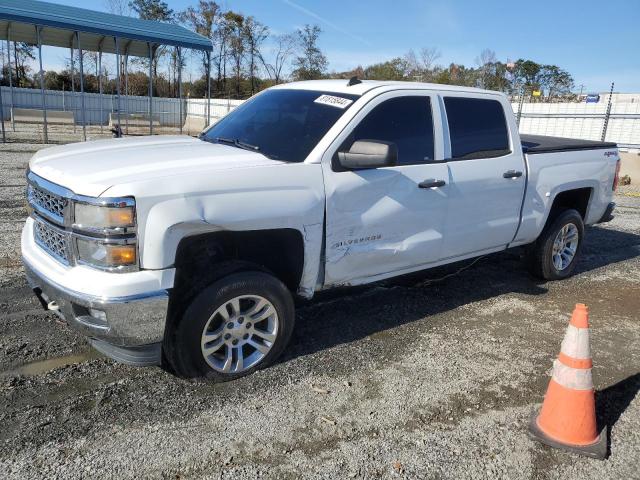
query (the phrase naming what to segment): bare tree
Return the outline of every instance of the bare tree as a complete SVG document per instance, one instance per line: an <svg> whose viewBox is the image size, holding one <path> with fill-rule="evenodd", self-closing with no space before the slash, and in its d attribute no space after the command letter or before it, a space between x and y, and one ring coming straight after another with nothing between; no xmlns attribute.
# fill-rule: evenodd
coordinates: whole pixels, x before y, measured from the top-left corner
<svg viewBox="0 0 640 480"><path fill-rule="evenodd" d="M483 49L475 61L479 68L479 83L481 88L486 88L488 77L491 73L492 68L497 62L497 60L495 52L489 49Z"/></svg>
<svg viewBox="0 0 640 480"><path fill-rule="evenodd" d="M293 73L296 80L306 80L319 79L325 74L328 63L327 59L318 45L319 36L322 32L321 28L317 25L311 25L307 24L303 28L297 29L296 34L301 51L294 60L295 69Z"/></svg>
<svg viewBox="0 0 640 480"><path fill-rule="evenodd" d="M219 38L217 30L220 28L220 23L222 19L222 9L215 1L207 0L200 0L197 7L189 7L179 15L179 19L200 34L211 40L214 45ZM206 52L197 52L196 54L200 56L205 77L209 79L210 73L210 66L208 60L208 56Z"/></svg>
<svg viewBox="0 0 640 480"><path fill-rule="evenodd" d="M417 55L413 48L407 52L401 60L401 62L397 62L397 67L401 68L403 72L403 76L413 80L422 81L431 81L434 76L434 66L435 62L440 56L440 52L435 48L422 47Z"/></svg>
<svg viewBox="0 0 640 480"><path fill-rule="evenodd" d="M175 20L174 12L164 0L130 0L128 5L141 19L158 21L170 23ZM157 47L152 64L153 75L157 77L158 67L162 59L167 53L167 48L163 44ZM140 62L144 64L144 59L136 59Z"/></svg>
<svg viewBox="0 0 640 480"><path fill-rule="evenodd" d="M174 48L169 51L169 61L168 68L170 83L169 81L169 86L170 94L174 97L178 95L179 89L178 80L179 82L179 76L178 71L180 68L183 72L186 66L186 58L183 50L182 49L179 56L177 49ZM172 81L173 83L173 89L172 86Z"/></svg>
<svg viewBox="0 0 640 480"><path fill-rule="evenodd" d="M484 49L476 59L476 64L480 67L491 63L495 63L497 61L495 52L489 49Z"/></svg>
<svg viewBox="0 0 640 480"><path fill-rule="evenodd" d="M30 68L29 63L35 60L34 46L24 42L17 42L13 41L13 50L14 62L13 66L15 70L16 80L16 86L28 86L29 81L28 74L31 68Z"/></svg>
<svg viewBox="0 0 640 480"><path fill-rule="evenodd" d="M403 76L411 79L417 81L422 81L424 76L424 72L422 70L415 52L412 48L403 56L401 64L402 64Z"/></svg>
<svg viewBox="0 0 640 480"><path fill-rule="evenodd" d="M426 71L431 71L435 67L435 63L441 56L441 52L437 48L433 47L424 47L420 49L419 55L421 62L421 67Z"/></svg>
<svg viewBox="0 0 640 480"><path fill-rule="evenodd" d="M251 89L251 95L255 94L256 86L256 77L258 64L258 60L261 56L260 49L263 42L269 37L269 30L265 25L258 21L253 16L245 17L243 28L243 34L245 38L249 62L248 66L249 70Z"/></svg>
<svg viewBox="0 0 640 480"><path fill-rule="evenodd" d="M102 0L105 7L109 12L117 15L130 16L131 12L128 0Z"/></svg>
<svg viewBox="0 0 640 480"><path fill-rule="evenodd" d="M272 62L267 62L262 54L260 54L260 60L263 65L266 72L269 77L275 84L279 84L283 79L283 74L284 70L289 63L295 52L297 47L297 38L292 34L283 34L273 37L275 41L271 54Z"/></svg>
<svg viewBox="0 0 640 480"><path fill-rule="evenodd" d="M246 38L244 34L244 27L245 17L241 14L229 11L224 14L226 22L228 26L228 54L231 61L231 66L235 79L235 86L237 98L240 98L240 93L243 68L243 62L246 52L247 47Z"/></svg>

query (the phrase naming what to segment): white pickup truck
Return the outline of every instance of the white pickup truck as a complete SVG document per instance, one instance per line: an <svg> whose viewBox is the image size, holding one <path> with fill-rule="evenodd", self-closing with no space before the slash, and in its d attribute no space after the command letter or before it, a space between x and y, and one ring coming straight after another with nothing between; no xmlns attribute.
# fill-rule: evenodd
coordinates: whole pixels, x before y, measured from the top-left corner
<svg viewBox="0 0 640 480"><path fill-rule="evenodd" d="M611 219L619 158L616 144L536 136L520 136L508 99L498 92L431 84L350 80L306 81L273 87L251 98L196 138L176 136L113 139L50 148L36 153L29 164L27 193L31 211L22 234L22 254L27 276L43 305L86 334L95 348L118 360L138 364L163 364L178 375L223 381L241 376L273 362L286 346L294 325L294 295L309 299L319 290L366 283L525 245L530 272L549 281L570 276L578 258L586 226Z"/></svg>

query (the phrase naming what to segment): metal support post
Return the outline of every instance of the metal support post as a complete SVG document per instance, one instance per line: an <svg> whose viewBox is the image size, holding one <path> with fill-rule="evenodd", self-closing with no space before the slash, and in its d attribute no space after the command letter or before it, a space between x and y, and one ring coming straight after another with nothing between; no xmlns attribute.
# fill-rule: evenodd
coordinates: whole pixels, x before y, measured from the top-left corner
<svg viewBox="0 0 640 480"><path fill-rule="evenodd" d="M182 136L183 130L183 115L182 92L182 79L181 77L182 67L181 48L176 46L177 59L178 65L178 87L179 109L179 131Z"/></svg>
<svg viewBox="0 0 640 480"><path fill-rule="evenodd" d="M44 143L47 144L48 142L48 133L47 114L45 93L44 84L43 62L42 59L41 28L40 26L35 26L36 31L38 52L39 60L39 65L40 83L43 117L44 122L43 125L43 131Z"/></svg>
<svg viewBox="0 0 640 480"><path fill-rule="evenodd" d="M6 134L5 130L4 113L4 107L2 97L2 90L0 86L0 119L2 134L2 142L6 144Z"/></svg>
<svg viewBox="0 0 640 480"><path fill-rule="evenodd" d="M74 47L74 43L75 33L70 40L70 66L71 70L70 74L71 84L71 102L70 109L74 114L73 130L76 134L75 112L76 108L75 89L75 66Z"/></svg>
<svg viewBox="0 0 640 480"><path fill-rule="evenodd" d="M100 129L101 135L103 132L103 100L103 90L102 67L102 45L104 40L104 36L99 43L98 48L98 76L99 90L100 98L99 96L100 110Z"/></svg>
<svg viewBox="0 0 640 480"><path fill-rule="evenodd" d="M118 127L121 128L121 97L120 74L120 56L119 41L118 37L114 37L116 53L117 75L116 83L117 87L117 113Z"/></svg>
<svg viewBox="0 0 640 480"><path fill-rule="evenodd" d="M206 113L207 117L206 126L208 127L211 122L210 110L211 104L211 52L207 51L206 53L207 57L207 106Z"/></svg>
<svg viewBox="0 0 640 480"><path fill-rule="evenodd" d="M15 123L13 114L14 102L14 96L12 74L11 51L10 45L11 29L11 24L9 21L7 28L7 40L8 62L8 67L10 94L10 113L11 117L12 129L15 133Z"/></svg>
<svg viewBox="0 0 640 480"><path fill-rule="evenodd" d="M83 135L83 141L87 141L86 130L85 101L84 88L84 84L83 57L83 53L80 40L80 35L78 31L76 31L76 38L78 51L79 55L80 71L80 81L81 103L81 112Z"/></svg>
<svg viewBox="0 0 640 480"><path fill-rule="evenodd" d="M128 66L129 50L131 42L130 40L125 47L125 54L123 66L124 66L125 86L125 129L127 136L129 133L129 113L130 115L129 106L129 101L128 94L129 96L128 83Z"/></svg>
<svg viewBox="0 0 640 480"><path fill-rule="evenodd" d="M149 134L153 136L153 71L152 67L154 54L153 49L153 44L148 43L149 57L149 69L148 82L149 108Z"/></svg>

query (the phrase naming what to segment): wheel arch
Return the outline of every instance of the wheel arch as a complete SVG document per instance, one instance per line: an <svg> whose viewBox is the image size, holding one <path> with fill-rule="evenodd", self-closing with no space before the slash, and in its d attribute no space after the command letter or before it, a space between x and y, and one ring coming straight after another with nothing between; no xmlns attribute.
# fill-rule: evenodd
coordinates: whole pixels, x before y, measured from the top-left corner
<svg viewBox="0 0 640 480"><path fill-rule="evenodd" d="M579 212L584 222L586 221L589 205L594 191L593 187L585 186L586 187L573 188L557 192L554 197L549 210L549 214L545 223L545 225L554 219L558 213L568 209L573 209Z"/></svg>
<svg viewBox="0 0 640 480"><path fill-rule="evenodd" d="M223 230L210 232L199 232L182 238L178 244L175 257L176 283L197 275L199 282L210 283L231 272L253 269L271 273L285 284L289 290L295 293L300 285L304 269L305 253L304 237L299 230L292 228L238 231Z"/></svg>

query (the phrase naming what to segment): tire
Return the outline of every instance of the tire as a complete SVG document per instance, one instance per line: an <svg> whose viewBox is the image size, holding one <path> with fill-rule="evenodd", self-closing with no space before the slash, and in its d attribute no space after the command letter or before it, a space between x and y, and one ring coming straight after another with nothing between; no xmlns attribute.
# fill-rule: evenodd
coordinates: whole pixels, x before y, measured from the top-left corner
<svg viewBox="0 0 640 480"><path fill-rule="evenodd" d="M232 274L216 281L202 290L193 300L165 335L163 353L173 372L180 376L188 378L205 378L215 382L224 382L248 375L273 363L288 344L294 327L295 315L293 299L287 287L272 275L257 271L246 271Z"/></svg>
<svg viewBox="0 0 640 480"><path fill-rule="evenodd" d="M569 277L574 270L581 252L584 235L584 224L581 216L575 209L569 209L558 212L554 217L549 219L545 227L536 242L531 245L526 257L528 269L532 275L545 280L559 280ZM564 228L567 233L566 238L574 238L572 231L577 235L575 247L575 252L568 262L568 257L560 255L561 262L558 262L558 256L554 254L554 243ZM559 263L563 263L559 269Z"/></svg>

